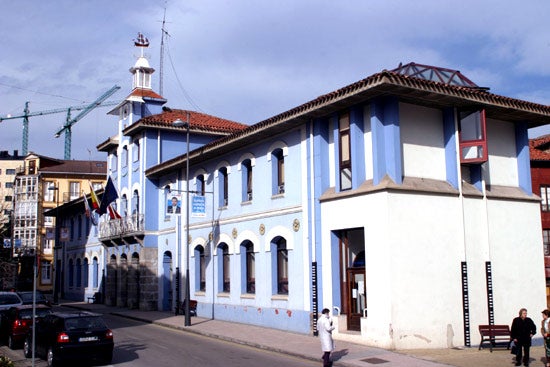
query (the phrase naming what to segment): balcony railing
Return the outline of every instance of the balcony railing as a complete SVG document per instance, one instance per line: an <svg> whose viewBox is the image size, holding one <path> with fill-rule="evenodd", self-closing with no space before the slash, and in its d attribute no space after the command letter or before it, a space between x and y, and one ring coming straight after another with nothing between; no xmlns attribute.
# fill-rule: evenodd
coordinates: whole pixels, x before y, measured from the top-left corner
<svg viewBox="0 0 550 367"><path fill-rule="evenodd" d="M106 239L116 237L123 237L134 236L138 235L143 234L144 228L144 214L138 214L129 216L119 219L113 219L103 222L99 222L99 239Z"/></svg>

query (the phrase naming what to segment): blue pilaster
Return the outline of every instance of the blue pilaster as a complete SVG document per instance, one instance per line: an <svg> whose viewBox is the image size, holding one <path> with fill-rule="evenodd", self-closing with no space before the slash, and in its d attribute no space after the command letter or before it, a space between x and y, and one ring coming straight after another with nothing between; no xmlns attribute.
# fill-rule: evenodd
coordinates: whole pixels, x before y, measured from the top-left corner
<svg viewBox="0 0 550 367"><path fill-rule="evenodd" d="M443 110L443 120L444 142L445 150L446 172L446 180L456 189L458 189L458 164L456 146L456 139L455 118L454 108L447 108Z"/></svg>
<svg viewBox="0 0 550 367"><path fill-rule="evenodd" d="M366 177L365 151L364 138L364 109L362 105L352 107L350 114L350 124L351 150L351 159L352 165L351 169L352 173L352 189L356 189L365 181Z"/></svg>
<svg viewBox="0 0 550 367"><path fill-rule="evenodd" d="M383 97L373 101L371 105L371 125L373 141L373 182L376 186L386 174L396 183L401 184L403 175L402 164L400 135L399 118L399 102L397 97Z"/></svg>

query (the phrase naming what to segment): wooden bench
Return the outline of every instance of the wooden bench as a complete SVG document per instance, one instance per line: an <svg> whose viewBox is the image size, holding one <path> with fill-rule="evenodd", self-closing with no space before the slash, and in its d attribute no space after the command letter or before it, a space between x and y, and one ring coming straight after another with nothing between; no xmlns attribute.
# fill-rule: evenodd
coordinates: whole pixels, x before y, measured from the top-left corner
<svg viewBox="0 0 550 367"><path fill-rule="evenodd" d="M195 300L190 300L189 306L190 316L196 316L196 311L198 302ZM180 314L185 315L185 308L186 300L180 303L182 304L176 305L176 315Z"/></svg>
<svg viewBox="0 0 550 367"><path fill-rule="evenodd" d="M507 350L510 348L511 340L511 333L509 325L479 325L479 331L481 335L481 341L478 350L482 349L484 343L489 343L490 351L492 352L493 347L498 347L497 343L505 345Z"/></svg>

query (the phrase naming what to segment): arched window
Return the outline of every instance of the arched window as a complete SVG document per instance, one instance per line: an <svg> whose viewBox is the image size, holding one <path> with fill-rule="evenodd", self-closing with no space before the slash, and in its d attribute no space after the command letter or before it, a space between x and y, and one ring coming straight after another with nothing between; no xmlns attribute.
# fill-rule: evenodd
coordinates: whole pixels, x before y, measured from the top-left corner
<svg viewBox="0 0 550 367"><path fill-rule="evenodd" d="M99 269L98 258L96 257L94 257L92 263L93 263L92 267L93 287L96 288L98 287L99 281Z"/></svg>
<svg viewBox="0 0 550 367"><path fill-rule="evenodd" d="M222 207L228 206L228 172L226 167L223 167L219 169L219 173L218 177L219 181L219 206Z"/></svg>
<svg viewBox="0 0 550 367"><path fill-rule="evenodd" d="M272 189L272 195L284 194L285 190L285 183L284 160L283 149L277 148L272 153L272 184L273 182Z"/></svg>
<svg viewBox="0 0 550 367"><path fill-rule="evenodd" d="M79 288L82 286L82 273L81 260L80 258L76 260L76 287Z"/></svg>
<svg viewBox="0 0 550 367"><path fill-rule="evenodd" d="M136 215L139 214L139 194L137 190L134 190L132 200L132 205L131 203L132 209L132 215Z"/></svg>
<svg viewBox="0 0 550 367"><path fill-rule="evenodd" d="M84 258L83 263L82 271L83 285L84 288L88 287L89 282L88 281L89 267L89 263L87 258Z"/></svg>
<svg viewBox="0 0 550 367"><path fill-rule="evenodd" d="M73 287L74 285L74 264L73 259L69 259L68 268L68 279L69 287Z"/></svg>
<svg viewBox="0 0 550 367"><path fill-rule="evenodd" d="M223 292L230 293L230 259L229 250L227 244L221 243L218 247L217 253L218 257L218 291Z"/></svg>
<svg viewBox="0 0 550 367"><path fill-rule="evenodd" d="M286 241L283 237L279 237L273 240L271 245L272 259L272 279L274 280L273 285L273 294L288 295L288 282L289 278L288 273L288 251L286 245Z"/></svg>
<svg viewBox="0 0 550 367"><path fill-rule="evenodd" d="M204 248L201 246L197 246L195 249L195 278L196 290L205 292L206 288L206 268L205 270L206 264L205 259Z"/></svg>
<svg viewBox="0 0 550 367"><path fill-rule="evenodd" d="M205 180L204 175L200 174L202 175L197 176L196 183L196 190L199 195L204 196L205 194Z"/></svg>
<svg viewBox="0 0 550 367"><path fill-rule="evenodd" d="M241 163L242 175L242 202L250 201L253 199L253 195L252 164L250 159L246 159Z"/></svg>
<svg viewBox="0 0 550 367"><path fill-rule="evenodd" d="M243 293L255 294L255 255L253 246L252 242L248 241L244 241L241 245L241 276L243 288Z"/></svg>

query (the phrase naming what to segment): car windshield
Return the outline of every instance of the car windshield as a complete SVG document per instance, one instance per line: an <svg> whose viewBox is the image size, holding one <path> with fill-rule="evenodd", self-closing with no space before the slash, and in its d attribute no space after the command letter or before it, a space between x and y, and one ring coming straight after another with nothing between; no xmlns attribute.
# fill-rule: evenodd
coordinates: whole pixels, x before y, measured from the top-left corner
<svg viewBox="0 0 550 367"><path fill-rule="evenodd" d="M20 311L20 315L19 318L23 320L28 320L32 319L32 309L25 309ZM51 313L51 310L46 308L37 308L36 311L36 317L43 317L46 315Z"/></svg>
<svg viewBox="0 0 550 367"><path fill-rule="evenodd" d="M13 294L2 294L4 295L0 295L0 305L17 304L18 304L21 302L17 295Z"/></svg>
<svg viewBox="0 0 550 367"><path fill-rule="evenodd" d="M89 329L95 329L106 328L106 325L103 319L99 317L77 317L73 318L69 318L65 320L65 326L68 331L74 330Z"/></svg>

